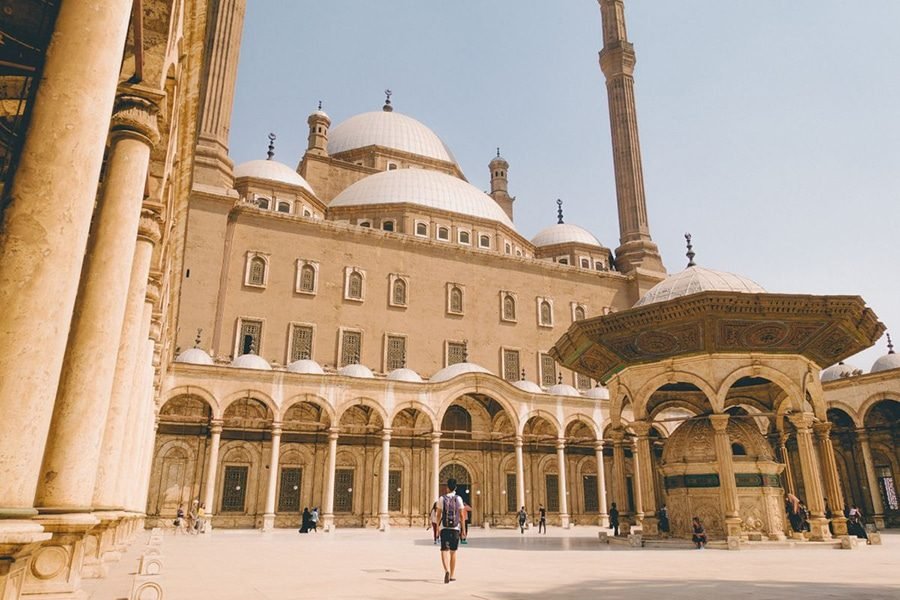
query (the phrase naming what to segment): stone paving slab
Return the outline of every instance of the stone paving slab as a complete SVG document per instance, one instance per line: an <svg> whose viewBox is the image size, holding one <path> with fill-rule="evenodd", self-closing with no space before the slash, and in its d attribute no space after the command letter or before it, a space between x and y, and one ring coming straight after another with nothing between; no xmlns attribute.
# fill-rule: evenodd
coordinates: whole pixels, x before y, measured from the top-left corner
<svg viewBox="0 0 900 600"><path fill-rule="evenodd" d="M424 530L394 529L385 534L372 530L339 530L332 534L299 534L292 529L273 532L215 530L211 535L185 536L166 534L162 549L166 559L163 582L167 600L217 599L222 600L379 599L425 598L451 592L453 597L484 600L643 599L770 599L843 598L900 600L900 533L884 535L884 545L865 547L852 551L830 550L807 552L793 550L737 551L662 549L637 549L604 545L597 542L597 529L584 527L568 531L551 529L547 536L508 530L473 530L469 545L459 547L457 581L444 585L438 550ZM118 595L92 595L97 600L117 600L128 595L125 589ZM118 567L134 568L123 561Z"/></svg>

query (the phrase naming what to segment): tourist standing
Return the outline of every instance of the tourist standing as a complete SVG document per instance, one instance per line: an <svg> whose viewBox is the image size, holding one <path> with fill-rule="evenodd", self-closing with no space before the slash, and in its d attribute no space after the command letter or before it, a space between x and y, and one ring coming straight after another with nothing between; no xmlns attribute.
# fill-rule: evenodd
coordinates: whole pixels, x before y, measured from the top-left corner
<svg viewBox="0 0 900 600"><path fill-rule="evenodd" d="M184 508L183 504L179 504L176 514L176 519L174 520L175 530L176 535L179 532L184 533L184 527L185 515Z"/></svg>
<svg viewBox="0 0 900 600"><path fill-rule="evenodd" d="M615 502L613 502L609 511L609 517L610 527L613 528L615 537L619 535L619 512L617 506Z"/></svg>
<svg viewBox="0 0 900 600"><path fill-rule="evenodd" d="M435 502L432 507L429 517L430 519L430 523L433 535L433 542L435 545L439 543L438 524L438 502ZM425 529L428 529L427 525Z"/></svg>
<svg viewBox="0 0 900 600"><path fill-rule="evenodd" d="M659 523L658 523L660 532L661 532L667 535L670 529L670 526L667 507L664 503L659 510L658 516L659 518Z"/></svg>
<svg viewBox="0 0 900 600"><path fill-rule="evenodd" d="M198 511L199 529L199 533L206 533L206 517L205 504L200 504Z"/></svg>
<svg viewBox="0 0 900 600"><path fill-rule="evenodd" d="M188 527L189 533L194 534L199 534L199 525L198 514L199 502L198 500L194 500L190 511L188 515Z"/></svg>
<svg viewBox="0 0 900 600"><path fill-rule="evenodd" d="M301 526L298 533L308 533L309 529L311 513L309 512L308 507L304 507L301 517Z"/></svg>
<svg viewBox="0 0 900 600"><path fill-rule="evenodd" d="M692 540L698 549L703 549L707 542L707 535L704 527L698 516L694 516L692 520Z"/></svg>
<svg viewBox="0 0 900 600"><path fill-rule="evenodd" d="M546 534L546 510L543 504L539 504L539 513L538 534L542 533Z"/></svg>
<svg viewBox="0 0 900 600"><path fill-rule="evenodd" d="M313 533L317 532L317 525L319 518L319 514L318 507L314 507L310 514L310 518L309 522L310 524L310 528Z"/></svg>
<svg viewBox="0 0 900 600"><path fill-rule="evenodd" d="M455 491L457 483L455 479L451 478L447 482L448 493L440 498L438 503L438 519L441 525L440 537L441 541L441 560L444 571L444 584L455 580L456 554L460 540L461 520L464 508L463 499L457 495Z"/></svg>
<svg viewBox="0 0 900 600"><path fill-rule="evenodd" d="M527 514L523 505L517 515L518 523L520 527L521 533L524 534L525 526L527 519Z"/></svg>

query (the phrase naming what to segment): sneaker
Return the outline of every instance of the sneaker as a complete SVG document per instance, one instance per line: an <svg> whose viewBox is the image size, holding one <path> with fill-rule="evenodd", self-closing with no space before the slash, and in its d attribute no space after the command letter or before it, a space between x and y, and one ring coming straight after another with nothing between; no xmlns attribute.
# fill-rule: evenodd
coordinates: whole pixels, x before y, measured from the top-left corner
<svg viewBox="0 0 900 600"><path fill-rule="evenodd" d="M462 539L464 540L461 540L461 544L467 545L467 543L468 543L466 539Z"/></svg>
<svg viewBox="0 0 900 600"><path fill-rule="evenodd" d="M449 571L445 571L444 579L444 583L446 584L449 583L450 579L450 575Z"/></svg>

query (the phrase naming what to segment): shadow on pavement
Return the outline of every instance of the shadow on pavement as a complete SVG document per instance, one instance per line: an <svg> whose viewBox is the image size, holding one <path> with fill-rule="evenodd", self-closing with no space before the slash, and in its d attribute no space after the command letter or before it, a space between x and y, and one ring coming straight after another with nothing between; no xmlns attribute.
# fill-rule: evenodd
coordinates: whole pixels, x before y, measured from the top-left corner
<svg viewBox="0 0 900 600"><path fill-rule="evenodd" d="M607 551L613 549L634 550L626 546L612 546L600 543L596 538L582 537L574 537L530 536L526 535L519 537L490 537L482 538L470 536L466 545L460 545L459 550L465 552L481 549L492 549L534 551ZM432 542L428 540L415 540L415 546L431 546Z"/></svg>

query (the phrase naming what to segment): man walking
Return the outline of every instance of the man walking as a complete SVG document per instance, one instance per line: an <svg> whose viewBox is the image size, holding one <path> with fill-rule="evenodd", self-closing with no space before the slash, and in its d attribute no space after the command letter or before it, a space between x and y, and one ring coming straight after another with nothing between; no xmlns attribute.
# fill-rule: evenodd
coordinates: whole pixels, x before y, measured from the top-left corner
<svg viewBox="0 0 900 600"><path fill-rule="evenodd" d="M463 500L455 492L457 484L456 480L452 478L447 481L448 493L440 498L437 503L438 519L441 529L440 533L441 545L441 559L444 570L444 584L455 580L456 554L459 545L462 517L464 510Z"/></svg>
<svg viewBox="0 0 900 600"><path fill-rule="evenodd" d="M615 502L613 502L609 511L609 517L610 527L614 529L614 535L617 536L619 535L619 512L617 506Z"/></svg>
<svg viewBox="0 0 900 600"><path fill-rule="evenodd" d="M539 504L539 515L538 534L542 533L546 534L546 510L543 504Z"/></svg>
<svg viewBox="0 0 900 600"><path fill-rule="evenodd" d="M518 521L520 528L522 534L524 534L525 527L527 519L527 514L523 505L520 510L517 514Z"/></svg>

